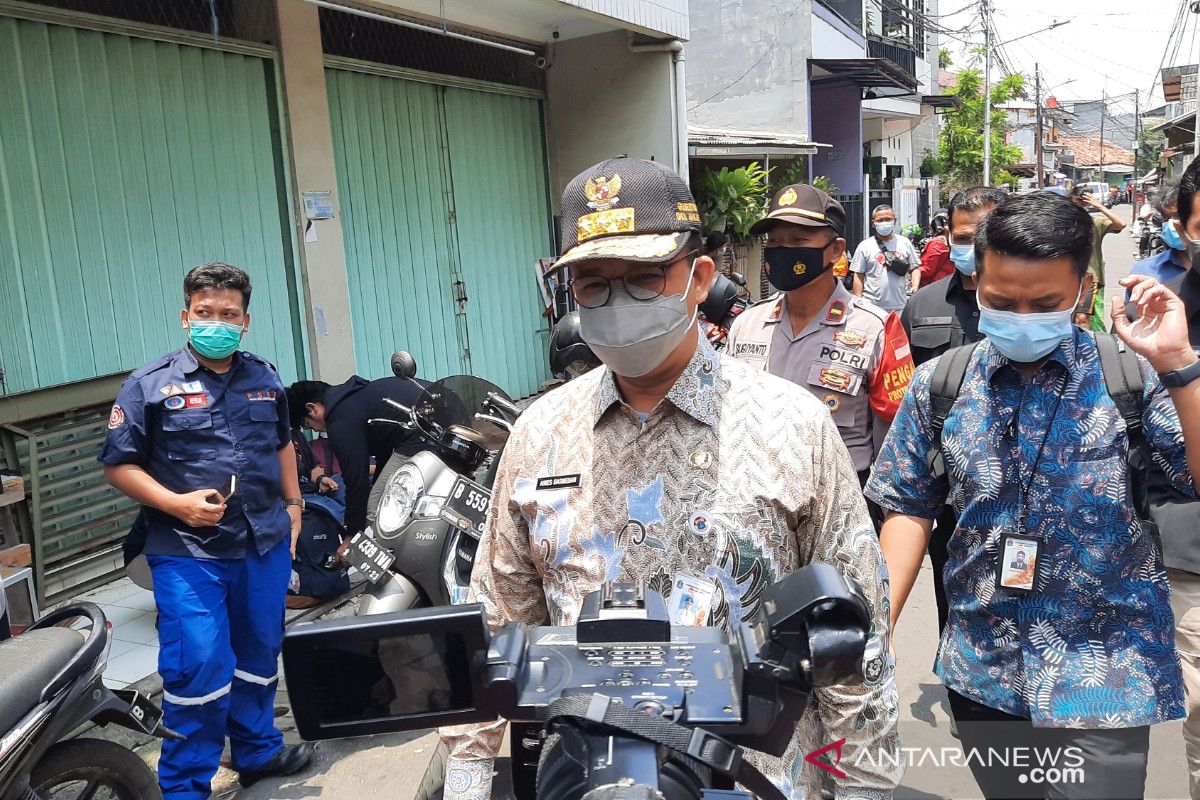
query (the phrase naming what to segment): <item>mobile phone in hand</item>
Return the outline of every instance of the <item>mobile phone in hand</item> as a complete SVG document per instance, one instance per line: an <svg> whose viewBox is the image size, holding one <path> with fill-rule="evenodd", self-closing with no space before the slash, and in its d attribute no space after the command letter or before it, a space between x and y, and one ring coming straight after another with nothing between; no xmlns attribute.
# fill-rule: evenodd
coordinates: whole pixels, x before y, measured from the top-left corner
<svg viewBox="0 0 1200 800"><path fill-rule="evenodd" d="M236 475L231 475L226 486L219 490L222 496L221 501L222 504L227 503L230 498L234 493L236 488Z"/></svg>

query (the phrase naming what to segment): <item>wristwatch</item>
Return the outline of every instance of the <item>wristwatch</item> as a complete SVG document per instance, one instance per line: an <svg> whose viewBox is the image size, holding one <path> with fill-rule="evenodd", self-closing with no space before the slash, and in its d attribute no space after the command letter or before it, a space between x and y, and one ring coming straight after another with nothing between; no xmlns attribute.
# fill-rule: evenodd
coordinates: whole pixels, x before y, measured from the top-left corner
<svg viewBox="0 0 1200 800"><path fill-rule="evenodd" d="M1181 388L1200 378L1200 358L1189 366L1181 369L1159 374L1159 378L1164 387L1169 389L1176 388Z"/></svg>
<svg viewBox="0 0 1200 800"><path fill-rule="evenodd" d="M285 499L285 506L298 506L301 510L301 511L305 510L306 506L305 500L302 498L294 498L290 499Z"/></svg>

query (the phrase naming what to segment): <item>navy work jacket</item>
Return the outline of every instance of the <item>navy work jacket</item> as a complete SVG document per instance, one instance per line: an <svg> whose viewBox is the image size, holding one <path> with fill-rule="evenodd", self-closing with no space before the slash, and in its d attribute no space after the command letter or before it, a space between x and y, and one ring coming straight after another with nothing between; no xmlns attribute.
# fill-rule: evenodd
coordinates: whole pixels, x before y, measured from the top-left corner
<svg viewBox="0 0 1200 800"><path fill-rule="evenodd" d="M200 365L188 346L162 356L132 373L124 382L110 416L107 435L98 459L108 465L137 464L171 492L184 493L207 488L227 493L231 476L236 475L236 489L218 526L193 527L159 510L143 507L135 527L145 531L146 554L221 559L242 559L251 545L263 555L289 535L289 518L283 503L279 450L291 443L284 386L273 365L248 351L235 352L229 372L217 374Z"/></svg>

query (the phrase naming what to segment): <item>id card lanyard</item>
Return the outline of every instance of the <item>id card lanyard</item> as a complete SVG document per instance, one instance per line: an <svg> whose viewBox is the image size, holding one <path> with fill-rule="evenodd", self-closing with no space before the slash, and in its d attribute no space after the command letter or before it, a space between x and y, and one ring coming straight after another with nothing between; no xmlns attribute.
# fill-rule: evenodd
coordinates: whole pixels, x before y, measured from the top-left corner
<svg viewBox="0 0 1200 800"><path fill-rule="evenodd" d="M1018 482L1020 487L1017 532L1005 533L1000 537L996 578L998 588L1024 593L1036 591L1043 564L1047 542L1044 534L1029 534L1028 529L1029 504L1032 488L1044 450L1057 414L1062 395L1061 391L1056 394L1056 399L1028 476L1024 481L1020 481L1020 435L1019 424L1021 405L1015 410L1011 427L1016 443L1018 458ZM1015 560L1010 561L1009 553L1015 553Z"/></svg>

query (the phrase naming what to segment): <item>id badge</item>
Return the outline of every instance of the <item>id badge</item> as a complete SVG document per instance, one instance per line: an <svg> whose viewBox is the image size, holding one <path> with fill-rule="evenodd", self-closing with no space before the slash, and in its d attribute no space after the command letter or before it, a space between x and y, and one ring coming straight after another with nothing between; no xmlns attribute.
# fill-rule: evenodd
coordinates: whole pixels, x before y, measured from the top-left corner
<svg viewBox="0 0 1200 800"><path fill-rule="evenodd" d="M1000 541L1000 561L997 580L999 588L1027 592L1034 591L1037 584L1037 576L1039 567L1041 540L1026 535L1004 534Z"/></svg>
<svg viewBox="0 0 1200 800"><path fill-rule="evenodd" d="M703 627L707 625L716 591L714 583L707 577L689 572L680 572L675 575L668 605L671 624L675 626L690 626Z"/></svg>

